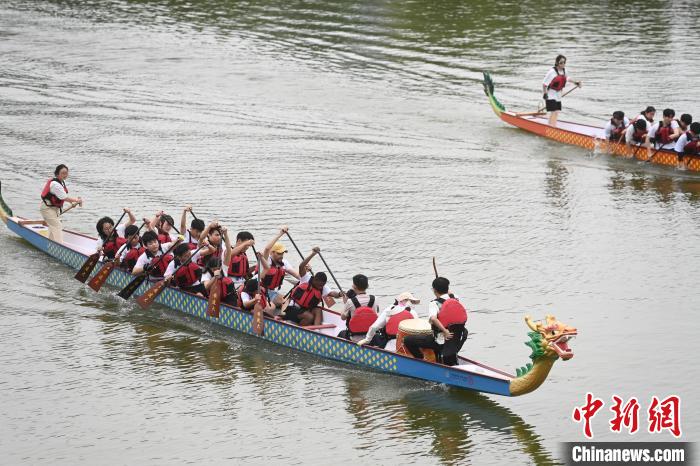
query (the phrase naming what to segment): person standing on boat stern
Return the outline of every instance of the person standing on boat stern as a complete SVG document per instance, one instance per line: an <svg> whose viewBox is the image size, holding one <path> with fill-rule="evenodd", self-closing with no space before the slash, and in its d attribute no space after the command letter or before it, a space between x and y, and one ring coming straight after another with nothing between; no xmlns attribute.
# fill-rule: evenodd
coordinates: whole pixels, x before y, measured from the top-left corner
<svg viewBox="0 0 700 466"><path fill-rule="evenodd" d="M41 193L41 201L40 212L49 229L49 239L59 243L63 243L62 226L60 218L64 202L69 202L82 206L83 202L82 197L69 197L67 187L65 181L68 176L68 166L61 164L54 169L54 177L47 180Z"/></svg>
<svg viewBox="0 0 700 466"><path fill-rule="evenodd" d="M543 97L545 104L546 111L550 113L549 120L549 125L556 127L557 123L558 115L562 108L561 100L562 96L561 92L568 81L573 82L577 87L581 87L581 81L577 81L567 75L565 67L567 58L562 55L558 55L555 60L555 65L547 73L543 81Z"/></svg>
<svg viewBox="0 0 700 466"><path fill-rule="evenodd" d="M400 322L407 319L417 319L418 315L411 307L411 305L419 304L420 300L416 299L412 293L408 292L403 292L395 298L393 305L388 307L381 312L376 320L371 326L363 339L356 343L361 346L367 344L381 348L385 348L387 343L391 340L396 338L398 333L398 327Z"/></svg>
<svg viewBox="0 0 700 466"><path fill-rule="evenodd" d="M349 339L353 334L362 335L366 334L370 327L376 319L379 311L375 296L366 293L368 286L368 278L362 274L357 274L352 279L353 285L343 298L344 304L344 308L340 316L347 324L347 328L339 333L337 337ZM353 331L351 331L351 322L353 327Z"/></svg>
<svg viewBox="0 0 700 466"><path fill-rule="evenodd" d="M624 111L613 111L612 117L606 124L604 128L604 136L606 140L614 142L621 142L626 129L629 124L629 119L625 117Z"/></svg>
<svg viewBox="0 0 700 466"><path fill-rule="evenodd" d="M432 286L435 297L429 304L429 320L433 330L433 335L408 335L404 340L404 345L416 359L423 359L421 348L427 348L435 350L438 357L438 361L450 366L459 364L457 355L467 338L468 332L465 326L467 319L467 311L456 296L449 291L449 279L442 277L438 277L433 280Z"/></svg>

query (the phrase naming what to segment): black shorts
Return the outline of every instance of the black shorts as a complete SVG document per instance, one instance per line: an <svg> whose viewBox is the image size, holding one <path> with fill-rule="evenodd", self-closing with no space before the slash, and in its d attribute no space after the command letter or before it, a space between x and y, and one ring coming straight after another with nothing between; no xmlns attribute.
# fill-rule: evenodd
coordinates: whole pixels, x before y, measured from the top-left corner
<svg viewBox="0 0 700 466"><path fill-rule="evenodd" d="M206 289L202 283L199 284L194 286L181 288L181 290L195 294L198 293L202 293L204 296L206 293Z"/></svg>
<svg viewBox="0 0 700 466"><path fill-rule="evenodd" d="M552 99L547 99L546 102L546 109L548 112L555 111L561 111L562 109L561 101L559 101Z"/></svg>
<svg viewBox="0 0 700 466"><path fill-rule="evenodd" d="M302 309L296 306L288 306L285 311L284 320L293 322L298 324L301 320L299 317L300 314L307 311L306 309Z"/></svg>

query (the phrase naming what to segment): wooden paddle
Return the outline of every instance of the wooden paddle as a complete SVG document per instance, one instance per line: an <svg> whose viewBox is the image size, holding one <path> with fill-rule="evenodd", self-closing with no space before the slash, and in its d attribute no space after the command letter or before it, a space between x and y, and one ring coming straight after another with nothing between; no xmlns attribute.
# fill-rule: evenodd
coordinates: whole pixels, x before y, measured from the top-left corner
<svg viewBox="0 0 700 466"><path fill-rule="evenodd" d="M211 317L218 318L220 314L221 290L220 291L221 277L215 277L212 285L209 291L209 295L207 307L206 314Z"/></svg>
<svg viewBox="0 0 700 466"><path fill-rule="evenodd" d="M61 212L59 215L59 216L62 215L71 210L77 206L81 204L78 203L71 203L71 206L69 207L65 210L61 211Z"/></svg>
<svg viewBox="0 0 700 466"><path fill-rule="evenodd" d="M88 257L76 274L74 278L83 283L87 280L97 264L99 260L101 253L99 250ZM103 241L103 245L108 242L116 232L118 226L126 214L125 210L122 215L114 226L107 238Z"/></svg>
<svg viewBox="0 0 700 466"><path fill-rule="evenodd" d="M88 282L88 286L96 292L99 292L101 288L107 280L114 268L119 266L120 262L120 253L132 240L132 239L138 235L143 227L147 224L144 221L137 232L132 235L130 235L126 242L117 252L114 260L105 262L105 263L94 277Z"/></svg>
<svg viewBox="0 0 700 466"><path fill-rule="evenodd" d="M162 292L172 279L179 268L186 266L191 262L197 252L204 246L201 246L191 254L190 258L177 267L172 275L166 279L161 280L155 284L141 296L136 299L137 302L142 309L147 310L153 302Z"/></svg>
<svg viewBox="0 0 700 466"><path fill-rule="evenodd" d="M150 274L150 272L154 266L161 262L162 258L171 252L183 239L179 238L164 254L160 255L152 267L138 275L124 288L117 295L127 301L131 296L146 279Z"/></svg>
<svg viewBox="0 0 700 466"><path fill-rule="evenodd" d="M436 265L436 260L434 255L432 259L432 260L434 272L435 273L435 277L437 278L439 277Z"/></svg>
<svg viewBox="0 0 700 466"><path fill-rule="evenodd" d="M344 292L338 281L326 262L322 255L320 251L318 251L318 255L321 259L325 266L327 270L333 279L336 285L341 293L345 293Z"/></svg>
<svg viewBox="0 0 700 466"><path fill-rule="evenodd" d="M562 98L566 96L572 92L576 89L577 89L581 86L576 85L576 86L572 88L561 96ZM546 108L546 104L543 106L539 107L536 113L534 114L538 114L542 112Z"/></svg>
<svg viewBox="0 0 700 466"><path fill-rule="evenodd" d="M260 336L264 335L264 313L260 301L254 305L253 309L252 330L255 335ZM261 259L254 246L251 246L256 257L258 274L258 294L260 294L263 287L261 274L262 270L261 263ZM269 302L269 294L267 289L265 289L266 302Z"/></svg>

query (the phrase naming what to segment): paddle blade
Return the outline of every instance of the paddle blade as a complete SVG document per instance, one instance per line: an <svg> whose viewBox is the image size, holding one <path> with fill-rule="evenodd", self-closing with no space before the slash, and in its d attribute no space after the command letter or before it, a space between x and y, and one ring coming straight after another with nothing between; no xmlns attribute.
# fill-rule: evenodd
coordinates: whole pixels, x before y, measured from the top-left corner
<svg viewBox="0 0 700 466"><path fill-rule="evenodd" d="M123 288L117 295L126 300L128 300L131 296L142 283L146 278L146 274L136 276L125 288Z"/></svg>
<svg viewBox="0 0 700 466"><path fill-rule="evenodd" d="M162 292L167 285L167 280L161 280L155 284L150 288L141 296L136 300L139 305L144 309L148 309L153 302Z"/></svg>
<svg viewBox="0 0 700 466"><path fill-rule="evenodd" d="M99 261L100 253L97 252L87 257L87 259L78 271L74 277L79 281L85 283L89 277L91 273Z"/></svg>
<svg viewBox="0 0 700 466"><path fill-rule="evenodd" d="M210 291L207 309L207 315L211 317L218 318L219 316L220 310L221 292L220 279L216 278L210 289Z"/></svg>
<svg viewBox="0 0 700 466"><path fill-rule="evenodd" d="M108 278L115 266L114 262L108 262L103 265L96 275L88 282L88 286L98 293L99 291Z"/></svg>
<svg viewBox="0 0 700 466"><path fill-rule="evenodd" d="M254 307L252 325L252 329L254 334L261 337L264 333L264 315L262 307L258 303Z"/></svg>

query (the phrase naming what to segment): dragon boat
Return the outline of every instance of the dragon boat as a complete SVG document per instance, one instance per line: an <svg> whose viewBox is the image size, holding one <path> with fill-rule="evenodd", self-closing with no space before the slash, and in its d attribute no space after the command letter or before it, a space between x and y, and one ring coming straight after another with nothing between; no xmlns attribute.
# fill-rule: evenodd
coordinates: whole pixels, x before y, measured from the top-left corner
<svg viewBox="0 0 700 466"><path fill-rule="evenodd" d="M260 338L272 343L333 360L343 362L386 373L410 377L475 391L507 396L518 396L535 390L543 383L557 359L568 360L574 355L566 342L578 333L575 328L565 325L548 315L544 321L532 321L528 315L525 321L530 330L527 345L532 349L532 362L518 369L515 375L460 356L458 365L450 366L414 358L395 352L395 339L384 349L357 345L355 342L335 337L345 326L338 312L324 308L323 325L304 327L285 321L265 318L263 332ZM60 244L48 239L48 229L43 220L30 220L16 216L4 201L0 191L0 218L9 229L38 249L71 268L78 269L96 249L96 239L78 232L64 230L64 243ZM206 299L168 286L158 297L155 302L191 317L238 332L255 335L252 314L222 303L218 317L208 316ZM134 276L115 267L105 283L120 289L126 286ZM135 291L134 296L143 295L151 285L146 281ZM99 266L93 270L91 277L98 273Z"/></svg>
<svg viewBox="0 0 700 466"><path fill-rule="evenodd" d="M650 154L645 148L607 140L604 135L604 128L559 120L556 128L548 125L548 118L545 112L535 112L521 113L509 111L496 97L494 93L494 83L489 73L484 72L483 85L485 93L494 112L500 119L509 124L537 135L563 143L582 147L591 151L601 151L617 157L637 160L663 166L678 168L679 164L678 156L674 150L652 148ZM692 172L700 172L700 156L686 155L685 160L685 170Z"/></svg>

